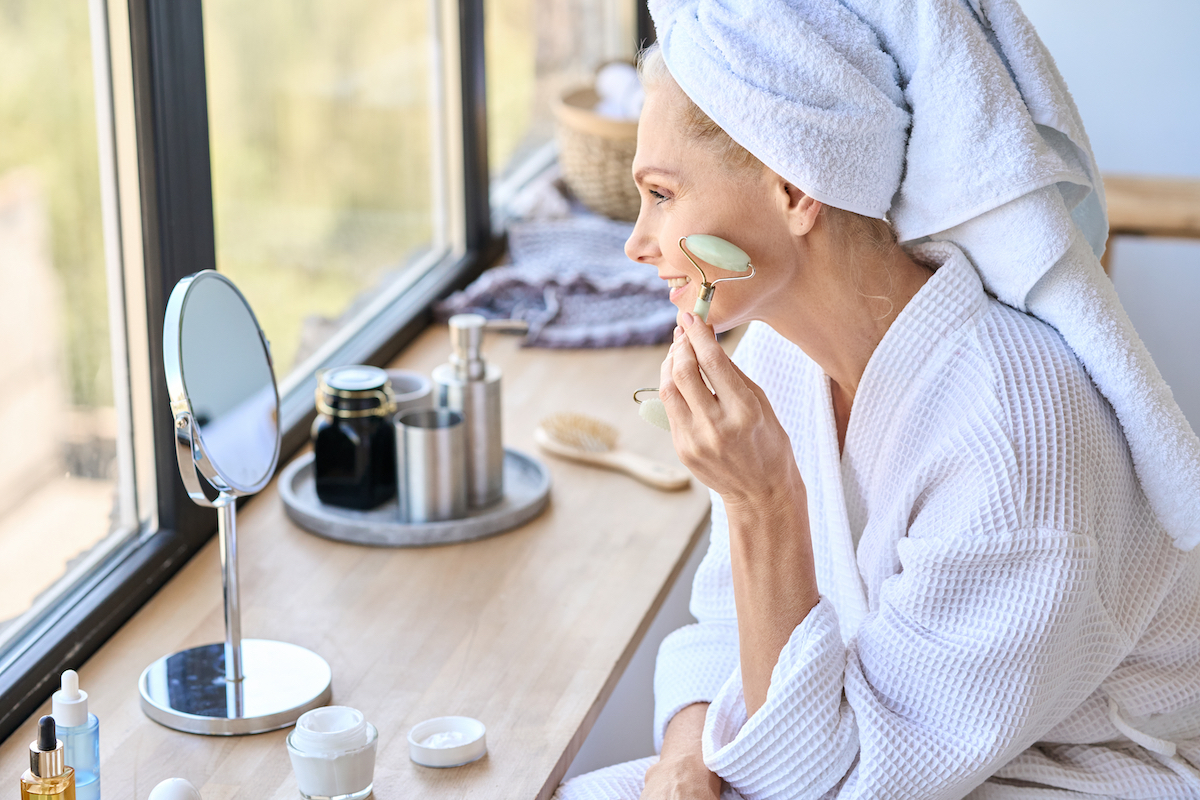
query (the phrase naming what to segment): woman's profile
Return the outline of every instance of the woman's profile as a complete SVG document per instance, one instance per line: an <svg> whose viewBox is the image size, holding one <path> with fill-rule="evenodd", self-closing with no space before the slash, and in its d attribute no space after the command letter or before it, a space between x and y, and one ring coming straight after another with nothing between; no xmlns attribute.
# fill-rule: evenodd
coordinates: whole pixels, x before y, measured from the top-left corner
<svg viewBox="0 0 1200 800"><path fill-rule="evenodd" d="M659 39L640 64L647 93L633 169L643 207L625 252L667 281L680 321L661 372L660 391L679 458L713 492L712 541L693 584L691 609L698 622L670 634L659 651L655 677L655 756L582 775L559 788L559 800L702 798L1200 798L1200 553L1200 445L1134 332L1098 262L1107 230L1102 184L1080 117L1048 53L1013 0L664 0L650 3ZM718 287L706 323L691 314L700 280L679 240L699 234L723 238L748 253L756 275ZM714 334L750 322L731 360ZM707 280L727 275L708 263Z"/></svg>

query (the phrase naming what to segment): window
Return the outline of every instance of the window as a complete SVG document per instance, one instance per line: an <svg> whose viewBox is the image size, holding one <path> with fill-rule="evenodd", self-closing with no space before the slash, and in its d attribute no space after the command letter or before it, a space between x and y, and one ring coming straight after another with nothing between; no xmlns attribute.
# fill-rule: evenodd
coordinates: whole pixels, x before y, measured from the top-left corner
<svg viewBox="0 0 1200 800"><path fill-rule="evenodd" d="M207 542L216 529L216 516L190 502L178 476L161 353L163 311L176 281L201 269L219 268L240 283L272 340L281 395L284 458L307 441L316 369L337 363L385 363L427 323L431 302L471 280L498 248L492 231L491 178L529 173L522 164L547 163L552 127L546 100L608 58L632 56L633 8L624 0L561 0L539 7L527 0L59 0L0 0L0 272L9 291L0 294L0 327L13 347L0 363L8 382L0 407L6 438L0 478L0 739L5 738L51 693L58 672L81 663ZM557 37L565 24L573 32L565 47ZM485 32L484 3L493 22Z"/></svg>
<svg viewBox="0 0 1200 800"><path fill-rule="evenodd" d="M481 7L476 3L377 0L239 3L217 0L62 0L0 0L0 267L10 291L0 295L0 322L20 359L0 364L13 388L0 403L7 431L0 489L0 738L6 737L53 689L51 677L86 658L212 536L217 520L187 499L176 470L161 354L162 311L177 279L200 269L221 267L243 286L274 343L284 403L285 455L304 441L312 410L312 370L324 363L385 361L423 326L430 302L475 275L490 244L482 78Z"/></svg>
<svg viewBox="0 0 1200 800"><path fill-rule="evenodd" d="M337 2L206 0L203 8L218 269L233 279L251 303L272 345L278 380L295 371L312 373L304 364L378 294L410 270L445 254L445 220L434 187L443 182L444 168L435 144L442 138L434 65L440 46L439 8L425 0L356 0Z"/></svg>
<svg viewBox="0 0 1200 800"><path fill-rule="evenodd" d="M5 432L4 458L0 460L0 564L6 565L0 587L0 666L8 643L36 624L66 591L90 573L136 529L120 273L106 267L103 200L101 194L97 107L107 101L107 54L103 44L94 52L88 3L82 1L48 4L34 0L5 0L0 5L0 229L0 326L4 341L18 344L0 350L0 375L6 388L0 403L0 426Z"/></svg>
<svg viewBox="0 0 1200 800"><path fill-rule="evenodd" d="M489 158L494 176L506 177L554 138L552 102L566 90L590 82L597 68L608 61L621 59L632 63L636 55L636 4L622 0L485 0Z"/></svg>

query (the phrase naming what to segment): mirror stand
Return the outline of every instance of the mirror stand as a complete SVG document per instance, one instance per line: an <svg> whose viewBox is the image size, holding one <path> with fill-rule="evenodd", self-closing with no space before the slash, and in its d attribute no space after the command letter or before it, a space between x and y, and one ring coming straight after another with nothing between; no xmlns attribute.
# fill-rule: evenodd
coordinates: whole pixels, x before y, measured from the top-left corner
<svg viewBox="0 0 1200 800"><path fill-rule="evenodd" d="M246 300L228 279L213 271L203 271L180 280L169 298L164 326L164 362L173 418L177 461L186 492L195 503L217 510L225 627L225 641L186 649L158 659L144 670L138 682L142 709L150 718L167 727L189 733L224 736L261 733L293 725L304 712L331 702L331 669L325 660L305 647L278 641L241 638L236 519L236 499L259 492L271 479L279 457L278 398L268 344Z"/></svg>
<svg viewBox="0 0 1200 800"><path fill-rule="evenodd" d="M331 702L331 671L324 659L306 648L279 641L241 638L236 527L236 497L222 492L211 504L219 511L219 540L224 601L225 642L196 646L158 659L145 669L139 682L143 710L149 717L171 729L206 735L239 735L266 732L291 725L306 711Z"/></svg>
<svg viewBox="0 0 1200 800"><path fill-rule="evenodd" d="M222 492L212 504L219 512L219 539L224 600L225 642L192 647L158 659L145 669L139 682L143 709L148 716L167 727L185 732L210 735L238 735L264 732L292 725L303 712L331 702L331 670L323 658L303 647L278 641L241 638L238 587L236 521L236 498Z"/></svg>

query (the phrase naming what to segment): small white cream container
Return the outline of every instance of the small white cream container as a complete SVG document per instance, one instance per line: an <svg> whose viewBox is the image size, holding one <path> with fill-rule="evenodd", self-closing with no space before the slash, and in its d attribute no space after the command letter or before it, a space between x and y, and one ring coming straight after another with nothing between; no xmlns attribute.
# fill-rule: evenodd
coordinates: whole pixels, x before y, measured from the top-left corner
<svg viewBox="0 0 1200 800"><path fill-rule="evenodd" d="M397 418L407 411L414 410L434 405L432 398L432 381L422 373L408 370L392 369L387 372L393 395L395 414Z"/></svg>
<svg viewBox="0 0 1200 800"><path fill-rule="evenodd" d="M377 729L366 721L359 710L341 706L329 706L311 710L300 717L286 740L300 794L308 800L361 800L371 795L378 734Z"/></svg>
<svg viewBox="0 0 1200 800"><path fill-rule="evenodd" d="M449 716L430 719L417 724L408 734L411 760L420 765L437 768L458 767L477 760L487 753L486 730L482 722L468 717Z"/></svg>

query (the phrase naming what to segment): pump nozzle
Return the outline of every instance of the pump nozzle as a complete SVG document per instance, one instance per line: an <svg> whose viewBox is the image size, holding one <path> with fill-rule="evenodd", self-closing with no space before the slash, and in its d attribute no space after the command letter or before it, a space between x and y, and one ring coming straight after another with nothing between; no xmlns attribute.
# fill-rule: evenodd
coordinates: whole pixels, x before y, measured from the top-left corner
<svg viewBox="0 0 1200 800"><path fill-rule="evenodd" d="M461 380L480 380L486 375L486 365L481 354L483 335L487 321L482 315L468 313L453 315L448 321L452 346L450 362L455 366L455 370Z"/></svg>

